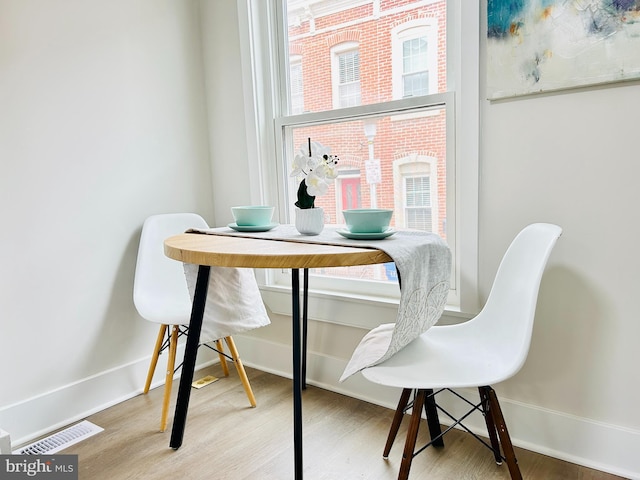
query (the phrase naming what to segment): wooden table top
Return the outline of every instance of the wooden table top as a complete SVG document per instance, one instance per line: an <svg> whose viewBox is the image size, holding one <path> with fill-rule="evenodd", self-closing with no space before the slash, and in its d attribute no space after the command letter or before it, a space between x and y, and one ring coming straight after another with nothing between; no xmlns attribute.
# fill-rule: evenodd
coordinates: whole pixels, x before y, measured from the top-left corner
<svg viewBox="0 0 640 480"><path fill-rule="evenodd" d="M378 264L393 261L389 255L378 249L295 242L267 239L260 239L218 235L189 233L168 237L164 243L165 254L172 259L192 264L228 267L269 268L313 268Z"/></svg>

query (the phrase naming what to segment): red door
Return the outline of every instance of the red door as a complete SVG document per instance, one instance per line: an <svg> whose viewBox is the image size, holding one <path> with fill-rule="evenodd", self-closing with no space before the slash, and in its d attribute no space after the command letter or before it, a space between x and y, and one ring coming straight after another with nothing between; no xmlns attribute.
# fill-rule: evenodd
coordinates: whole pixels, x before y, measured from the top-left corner
<svg viewBox="0 0 640 480"><path fill-rule="evenodd" d="M360 188L360 177L352 177L350 178L345 178L341 179L342 201L342 209L352 209L361 207Z"/></svg>

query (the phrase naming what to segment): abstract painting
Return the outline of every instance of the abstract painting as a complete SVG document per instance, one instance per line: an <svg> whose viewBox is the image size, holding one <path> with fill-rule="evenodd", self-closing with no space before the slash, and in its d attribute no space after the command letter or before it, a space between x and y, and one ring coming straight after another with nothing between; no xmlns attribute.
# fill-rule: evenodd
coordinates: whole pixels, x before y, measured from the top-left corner
<svg viewBox="0 0 640 480"><path fill-rule="evenodd" d="M555 90L640 78L640 0L487 0L487 90L489 100Z"/></svg>

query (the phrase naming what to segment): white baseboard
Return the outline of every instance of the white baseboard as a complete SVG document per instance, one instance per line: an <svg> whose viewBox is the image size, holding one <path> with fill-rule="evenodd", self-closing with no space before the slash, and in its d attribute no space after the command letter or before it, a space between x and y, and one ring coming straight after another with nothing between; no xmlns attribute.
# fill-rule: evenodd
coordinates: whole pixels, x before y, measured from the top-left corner
<svg viewBox="0 0 640 480"><path fill-rule="evenodd" d="M151 357L146 357L111 369L19 402L0 408L0 427L11 435L13 449L40 438L52 432L142 393ZM164 384L164 367L162 362L166 360L166 353L158 362L151 388ZM211 355L203 354L199 355L197 369L201 368L216 362ZM177 356L182 359L185 345L179 345Z"/></svg>
<svg viewBox="0 0 640 480"><path fill-rule="evenodd" d="M504 398L499 398L514 445L539 453L566 461L631 479L640 479L640 457L633 452L640 452L640 432L514 401ZM314 352L308 352L307 377L308 384L390 408L395 409L401 390L373 384L357 374L340 384L338 380L347 364L345 360L318 354ZM291 346L267 341L256 337L236 335L235 340L245 365L286 377L291 378ZM475 433L487 437L483 417L479 416L464 423ZM440 402L455 415L459 409L457 403L438 398ZM440 416L441 423L447 424L446 417ZM468 392L476 396L477 392Z"/></svg>
<svg viewBox="0 0 640 480"><path fill-rule="evenodd" d="M501 403L515 445L529 450L631 479L640 479L640 457L633 452L640 452L640 432L502 398ZM118 367L0 409L0 427L11 434L13 449L141 393L149 362L148 357ZM399 395L399 390L373 384L357 374L342 383L337 382L346 364L345 360L308 352L307 377L308 384L394 409ZM291 378L291 349L289 345L267 341L252 336L234 335L235 340L245 365L286 377ZM469 427L481 435L487 435L482 419L468 422ZM163 368L158 368L153 383L154 387L163 383ZM216 361L204 355L197 368L201 368ZM446 405L455 412L455 405ZM443 424L447 419L441 418Z"/></svg>

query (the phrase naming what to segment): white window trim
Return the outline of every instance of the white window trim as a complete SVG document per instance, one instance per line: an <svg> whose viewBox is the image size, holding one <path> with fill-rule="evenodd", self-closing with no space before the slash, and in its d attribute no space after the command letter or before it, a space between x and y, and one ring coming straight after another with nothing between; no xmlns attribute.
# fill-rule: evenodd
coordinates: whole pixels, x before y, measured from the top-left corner
<svg viewBox="0 0 640 480"><path fill-rule="evenodd" d="M450 50L447 75L450 82L463 92L456 100L456 132L455 145L457 156L455 187L458 197L456 204L456 230L460 240L456 244L456 283L460 293L458 307L447 306L445 315L457 316L476 313L479 309L478 278L478 200L479 138L479 63L480 7L478 2L465 2L463 11L462 0L453 0L449 14L455 29L449 29L448 45ZM243 71L250 71L251 75L244 76L245 110L247 120L247 139L252 175L252 200L282 205L284 201L281 195L268 190L267 186L281 184L274 156L276 150L276 128L272 120L280 107L273 102L272 85L278 84L277 79L287 75L282 61L279 70L271 70L269 63L277 53L267 27L274 17L282 23L282 8L277 0L241 0L238 4ZM373 328L379 324L395 320L397 300L375 296L345 295L312 289L309 297L320 300L310 302L309 318L365 328ZM274 313L291 315L290 287L265 285L266 271L258 270L257 274L265 302ZM276 211L277 215L284 219L283 212Z"/></svg>

